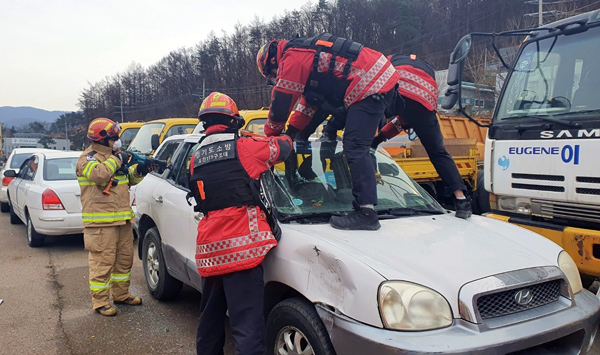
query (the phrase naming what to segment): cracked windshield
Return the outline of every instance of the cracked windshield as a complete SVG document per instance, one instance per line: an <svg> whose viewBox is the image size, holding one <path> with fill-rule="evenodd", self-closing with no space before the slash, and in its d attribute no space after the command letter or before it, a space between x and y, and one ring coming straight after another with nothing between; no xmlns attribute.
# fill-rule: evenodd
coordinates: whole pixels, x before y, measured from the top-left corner
<svg viewBox="0 0 600 355"><path fill-rule="evenodd" d="M326 143L316 142L311 142L303 145L296 143L295 147L297 159L290 159L275 166L272 174L268 174L265 180L270 199L279 212L284 215L313 214L333 214L339 212L351 211L353 198L351 181L349 169L343 152L341 142ZM371 157L376 168L378 203L375 209L380 212L388 210L408 208L419 211L438 212L443 211L440 205L417 184L407 176L392 159L379 152L372 152Z"/></svg>
<svg viewBox="0 0 600 355"><path fill-rule="evenodd" d="M580 41L569 41L569 36L561 36L544 39L538 42L532 42L526 45L515 65L515 70L510 78L499 106L496 122L515 119L519 122L535 121L540 117L559 120L568 118L570 121L574 118L580 119L593 118L593 114L600 110L600 98L597 79L600 75L600 27L595 27L580 35Z"/></svg>

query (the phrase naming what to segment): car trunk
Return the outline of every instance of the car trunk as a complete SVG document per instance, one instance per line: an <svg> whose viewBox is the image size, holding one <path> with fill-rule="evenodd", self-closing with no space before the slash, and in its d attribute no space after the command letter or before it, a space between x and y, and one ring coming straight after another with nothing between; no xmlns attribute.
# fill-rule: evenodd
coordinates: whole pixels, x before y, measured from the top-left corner
<svg viewBox="0 0 600 355"><path fill-rule="evenodd" d="M60 199L67 213L80 213L82 208L80 200L81 191L78 182L75 180L56 180L49 183L47 181L46 186L56 192Z"/></svg>

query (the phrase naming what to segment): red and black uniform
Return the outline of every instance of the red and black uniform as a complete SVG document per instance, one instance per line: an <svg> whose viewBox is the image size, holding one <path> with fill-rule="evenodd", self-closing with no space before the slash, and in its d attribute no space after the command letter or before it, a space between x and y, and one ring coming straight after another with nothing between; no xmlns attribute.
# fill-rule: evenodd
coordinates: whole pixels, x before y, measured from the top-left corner
<svg viewBox="0 0 600 355"><path fill-rule="evenodd" d="M436 113L437 108L438 88L435 79L435 70L431 65L413 55L409 56L405 55L395 54L388 57L398 73L400 78L398 91L405 103L405 107L402 113L395 117L382 128L380 134L376 139L380 142L394 137L405 129L412 128L425 148L431 161L442 180L446 194L450 195L457 190L466 191L466 187L462 179L454 161L443 145L443 138Z"/></svg>
<svg viewBox="0 0 600 355"><path fill-rule="evenodd" d="M221 354L225 342L224 321L228 309L233 336L236 340L237 354L265 354L263 302L264 291L262 262L268 251L278 245L265 213L259 206L256 183L261 174L274 165L286 159L292 149L292 140L289 136L272 137L267 139L238 137L237 132L224 125L213 125L208 128L193 157L190 167L190 187L195 198L205 215L198 225L196 260L198 271L203 278L203 291L201 305L202 313L197 332L197 354Z"/></svg>
<svg viewBox="0 0 600 355"><path fill-rule="evenodd" d="M324 102L333 107L344 106L347 110L347 114L344 137L344 149L351 173L355 200L360 205L377 203L375 173L369 155L369 146L386 109L391 103L399 76L387 58L381 53L353 41L327 34L323 34L312 38L298 38L288 41L278 41L276 59L278 70L268 119L265 125L265 132L268 136L280 134L283 130L290 112L295 108L295 113L290 119L290 126L301 131L308 125L317 110Z"/></svg>

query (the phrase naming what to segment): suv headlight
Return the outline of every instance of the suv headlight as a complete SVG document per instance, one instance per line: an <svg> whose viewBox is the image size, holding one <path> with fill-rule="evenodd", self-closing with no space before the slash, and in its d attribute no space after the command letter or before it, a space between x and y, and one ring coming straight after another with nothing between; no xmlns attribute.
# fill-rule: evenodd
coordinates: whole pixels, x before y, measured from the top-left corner
<svg viewBox="0 0 600 355"><path fill-rule="evenodd" d="M397 281L387 281L380 284L378 298L381 317L385 327L389 329L413 331L431 330L446 327L452 324L452 312L449 304L445 298L434 290L418 285L412 283Z"/></svg>
<svg viewBox="0 0 600 355"><path fill-rule="evenodd" d="M576 264L569 254L564 250L560 252L558 259L558 263L559 267L566 276L571 287L573 294L580 292L583 288L581 278Z"/></svg>

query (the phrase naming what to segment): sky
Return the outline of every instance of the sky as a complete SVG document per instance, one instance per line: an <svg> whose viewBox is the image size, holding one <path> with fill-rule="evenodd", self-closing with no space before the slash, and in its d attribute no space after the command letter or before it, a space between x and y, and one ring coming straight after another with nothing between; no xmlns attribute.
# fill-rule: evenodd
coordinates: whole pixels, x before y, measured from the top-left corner
<svg viewBox="0 0 600 355"><path fill-rule="evenodd" d="M303 7L310 0L261 0L257 1L241 0L119 0L0 0L0 106L28 106L51 111L78 111L77 102L83 90L95 83L124 71L134 62L146 68L156 63L171 51L181 48L189 48L206 39L211 31L218 37L222 36L222 31L232 35L235 24L248 25L256 17L267 23L275 16Z"/></svg>

